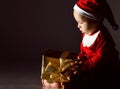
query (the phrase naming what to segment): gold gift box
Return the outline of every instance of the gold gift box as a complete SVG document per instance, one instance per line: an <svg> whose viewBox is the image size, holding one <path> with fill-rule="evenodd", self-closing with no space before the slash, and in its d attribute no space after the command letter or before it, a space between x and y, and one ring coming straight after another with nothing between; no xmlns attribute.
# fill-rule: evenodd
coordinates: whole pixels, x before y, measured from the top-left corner
<svg viewBox="0 0 120 89"><path fill-rule="evenodd" d="M67 51L63 51L51 50L50 49L46 51L42 56L42 62L41 73L41 77L42 79L46 79L49 83L56 82L68 82L70 81L71 73L70 63L73 61L77 60L77 55L79 54Z"/></svg>

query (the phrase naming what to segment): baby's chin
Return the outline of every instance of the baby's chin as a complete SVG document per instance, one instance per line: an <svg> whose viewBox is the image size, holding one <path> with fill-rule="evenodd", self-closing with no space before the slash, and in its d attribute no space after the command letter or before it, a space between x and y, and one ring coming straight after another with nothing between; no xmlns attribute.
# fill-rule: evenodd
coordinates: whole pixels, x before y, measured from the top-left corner
<svg viewBox="0 0 120 89"><path fill-rule="evenodd" d="M81 31L81 33L86 34L90 34L87 32Z"/></svg>
<svg viewBox="0 0 120 89"><path fill-rule="evenodd" d="M82 28L79 28L80 32L84 34L88 34L86 31L82 30Z"/></svg>
<svg viewBox="0 0 120 89"><path fill-rule="evenodd" d="M79 32L86 34L86 32L84 31L79 30L81 31Z"/></svg>

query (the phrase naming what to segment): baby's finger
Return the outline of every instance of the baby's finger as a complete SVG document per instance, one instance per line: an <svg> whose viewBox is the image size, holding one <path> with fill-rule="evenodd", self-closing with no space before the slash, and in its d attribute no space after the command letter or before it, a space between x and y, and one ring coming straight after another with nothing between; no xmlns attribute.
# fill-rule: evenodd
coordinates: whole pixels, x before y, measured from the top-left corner
<svg viewBox="0 0 120 89"><path fill-rule="evenodd" d="M82 64L82 61L79 61L79 64Z"/></svg>
<svg viewBox="0 0 120 89"><path fill-rule="evenodd" d="M80 59L79 55L78 57L77 55L77 59Z"/></svg>
<svg viewBox="0 0 120 89"><path fill-rule="evenodd" d="M77 74L78 71L74 71L74 75Z"/></svg>

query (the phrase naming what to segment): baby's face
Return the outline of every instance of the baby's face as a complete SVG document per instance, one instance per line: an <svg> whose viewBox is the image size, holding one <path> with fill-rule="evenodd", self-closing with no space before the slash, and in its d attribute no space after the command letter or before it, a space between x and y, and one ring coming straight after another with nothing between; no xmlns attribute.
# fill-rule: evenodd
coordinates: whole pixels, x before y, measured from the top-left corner
<svg viewBox="0 0 120 89"><path fill-rule="evenodd" d="M94 27L93 23L90 21L91 20L79 14L78 12L74 11L73 10L73 14L75 19L77 23L77 26L82 33L89 34L92 32L92 28Z"/></svg>

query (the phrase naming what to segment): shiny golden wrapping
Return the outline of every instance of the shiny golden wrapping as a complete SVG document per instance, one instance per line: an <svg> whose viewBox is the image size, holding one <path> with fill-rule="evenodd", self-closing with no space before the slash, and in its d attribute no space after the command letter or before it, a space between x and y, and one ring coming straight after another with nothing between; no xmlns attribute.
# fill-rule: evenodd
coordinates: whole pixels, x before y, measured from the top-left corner
<svg viewBox="0 0 120 89"><path fill-rule="evenodd" d="M77 59L68 58L68 57L70 54L70 52L66 51L59 53L61 55L57 57L53 57L49 55L50 56L43 54L42 57L42 62L41 77L42 79L46 79L49 83L56 82L68 82L70 81L71 73L70 69L69 66L70 68L70 63L75 60ZM56 53L55 54L56 56Z"/></svg>

